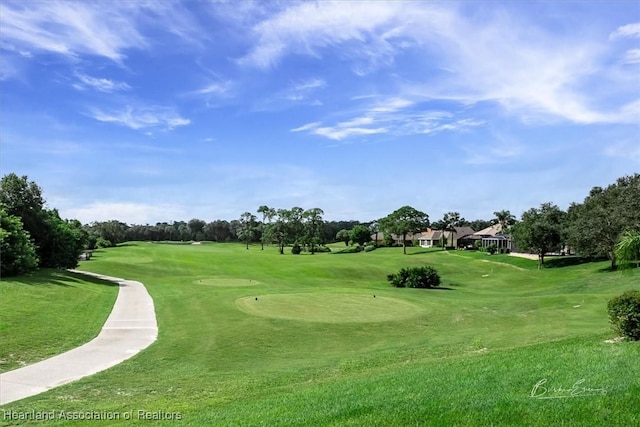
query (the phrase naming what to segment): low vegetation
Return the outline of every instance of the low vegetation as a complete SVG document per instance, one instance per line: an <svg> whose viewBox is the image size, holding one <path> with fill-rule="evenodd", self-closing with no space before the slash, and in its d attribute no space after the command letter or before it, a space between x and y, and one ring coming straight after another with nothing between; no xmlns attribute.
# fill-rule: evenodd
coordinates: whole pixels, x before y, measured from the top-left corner
<svg viewBox="0 0 640 427"><path fill-rule="evenodd" d="M439 286L441 281L440 277L434 268L430 266L422 266L418 267L401 268L397 274L388 274L387 279L394 287L425 288L434 288Z"/></svg>
<svg viewBox="0 0 640 427"><path fill-rule="evenodd" d="M640 291L628 291L616 297L609 301L608 306L609 318L615 330L622 336L627 337L633 340L640 340Z"/></svg>

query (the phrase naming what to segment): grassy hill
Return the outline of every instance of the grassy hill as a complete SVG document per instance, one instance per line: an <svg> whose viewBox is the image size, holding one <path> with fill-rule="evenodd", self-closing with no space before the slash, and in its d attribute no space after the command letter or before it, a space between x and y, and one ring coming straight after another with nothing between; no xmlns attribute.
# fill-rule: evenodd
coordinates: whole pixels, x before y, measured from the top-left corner
<svg viewBox="0 0 640 427"><path fill-rule="evenodd" d="M91 423L97 425L132 424L122 418L127 414L140 423L137 415L173 418L180 413L180 425L506 425L640 425L640 344L626 342L610 344L603 341L614 337L607 320L606 301L626 290L639 288L640 272L608 272L606 262L537 270L537 261L501 256L410 248L408 256L395 248L353 254L279 255L274 247L261 248L230 244L175 245L133 243L99 252L80 269L142 281L154 299L160 329L158 342L132 359L103 373L2 408L15 411L105 411L121 416L120 420ZM387 283L386 276L402 267L427 264L436 267L447 290L395 289ZM58 323L34 319L34 326L48 331L58 328ZM45 299L36 300L42 311L50 310ZM175 420L155 421L154 425L173 425ZM61 419L47 425L75 424ZM46 287L36 287L35 292L49 292Z"/></svg>

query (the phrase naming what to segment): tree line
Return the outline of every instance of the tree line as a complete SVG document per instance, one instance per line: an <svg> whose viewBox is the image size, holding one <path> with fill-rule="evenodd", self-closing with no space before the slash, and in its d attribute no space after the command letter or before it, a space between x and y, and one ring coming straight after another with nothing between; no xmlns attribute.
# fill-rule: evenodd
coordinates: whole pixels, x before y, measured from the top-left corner
<svg viewBox="0 0 640 427"><path fill-rule="evenodd" d="M523 213L520 222L507 210L495 211L495 219L467 221L457 212L447 212L442 219L430 222L428 214L409 206L404 206L382 218L370 222L350 221L325 221L323 209L294 207L289 209L274 208L263 205L257 208L256 214L244 211L236 221L217 220L210 222L195 218L188 221L160 222L153 225L131 225L115 220L82 224L77 220L63 220L56 209L46 209L41 188L27 177L11 173L0 180L0 223L1 276L19 274L36 267L55 268L76 268L79 254L84 250L112 246L127 241L183 241L244 242L248 249L250 243L259 242L263 250L265 244L275 244L280 253L284 253L285 247L290 246L295 254L305 250L315 254L325 243L340 241L362 245L372 240L372 235L382 234L390 245L392 235L399 236L406 254L407 237L430 227L450 233L452 237L456 227L465 226L480 230L498 222L502 227L502 232L511 234L518 249L539 254L540 265L544 263L544 255L568 246L581 256L593 258L608 257L614 270L623 253L626 260L640 257L640 226L640 174L622 177L606 188L594 187L582 203L572 203L567 212L552 203L544 203Z"/></svg>

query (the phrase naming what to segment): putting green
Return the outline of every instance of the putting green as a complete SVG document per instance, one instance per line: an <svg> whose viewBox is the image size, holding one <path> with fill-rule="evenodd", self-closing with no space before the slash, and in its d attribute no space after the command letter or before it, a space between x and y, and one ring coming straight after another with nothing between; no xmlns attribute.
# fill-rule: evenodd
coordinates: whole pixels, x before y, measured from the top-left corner
<svg viewBox="0 0 640 427"><path fill-rule="evenodd" d="M261 284L261 282L250 279L228 278L209 278L194 280L193 283L199 285L209 286L230 287L234 287L253 286Z"/></svg>
<svg viewBox="0 0 640 427"><path fill-rule="evenodd" d="M331 323L376 322L390 321L409 318L424 314L424 308L412 303L391 297L374 296L369 294L334 294L312 293L294 293L292 294L273 294L244 297L236 300L236 306L242 311L249 314L264 317L315 322Z"/></svg>

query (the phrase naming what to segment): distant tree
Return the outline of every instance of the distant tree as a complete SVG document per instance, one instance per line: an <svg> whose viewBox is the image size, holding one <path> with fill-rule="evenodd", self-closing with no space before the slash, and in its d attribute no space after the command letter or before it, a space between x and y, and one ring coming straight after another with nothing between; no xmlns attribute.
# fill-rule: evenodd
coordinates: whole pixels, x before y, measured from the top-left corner
<svg viewBox="0 0 640 427"><path fill-rule="evenodd" d="M255 234L257 225L257 220L256 216L249 212L244 212L241 216L239 222L239 227L237 233L238 238L246 244L246 249L249 249L249 243L255 238Z"/></svg>
<svg viewBox="0 0 640 427"><path fill-rule="evenodd" d="M378 236L380 231L379 222L380 221L376 220L370 223L368 227L369 228L369 232L371 235L375 235L374 242L374 246L378 246Z"/></svg>
<svg viewBox="0 0 640 427"><path fill-rule="evenodd" d="M371 236L370 229L363 225L357 225L351 230L349 234L350 240L361 245L363 245L371 240Z"/></svg>
<svg viewBox="0 0 640 427"><path fill-rule="evenodd" d="M289 242L295 244L300 244L303 238L304 230L304 209L300 207L293 207L288 212L288 227L287 229Z"/></svg>
<svg viewBox="0 0 640 427"><path fill-rule="evenodd" d="M190 231L192 240L197 241L201 240L204 235L203 230L206 222L200 219L195 218L188 221L188 227Z"/></svg>
<svg viewBox="0 0 640 427"><path fill-rule="evenodd" d="M581 256L596 257L608 257L611 263L611 269L617 268L616 246L626 231L635 231L640 230L640 174L636 174L619 178L615 183L603 188L595 186L581 204L573 203L568 210L569 224L568 231L569 243Z"/></svg>
<svg viewBox="0 0 640 427"><path fill-rule="evenodd" d="M284 255L284 248L287 243L289 235L289 221L291 214L289 210L285 209L277 209L275 219L273 222L268 225L267 230L268 236L277 243L279 253Z"/></svg>
<svg viewBox="0 0 640 427"><path fill-rule="evenodd" d="M265 205L261 205L258 209L257 212L262 214L263 218L262 217L261 230L261 250L264 250L264 244L266 236L266 224L271 222L272 218L277 214L274 208L271 208Z"/></svg>
<svg viewBox="0 0 640 427"><path fill-rule="evenodd" d="M95 222L91 224L91 229L100 237L112 243L113 247L114 246L125 241L126 232L128 225L124 223L117 220L112 220L108 221L100 222Z"/></svg>
<svg viewBox="0 0 640 427"><path fill-rule="evenodd" d="M345 229L343 229L338 231L335 237L336 241L341 241L345 243L345 247L349 245L350 237L350 231Z"/></svg>
<svg viewBox="0 0 640 427"><path fill-rule="evenodd" d="M322 209L318 208L307 209L303 214L304 224L304 242L309 245L311 255L315 253L316 247L322 243L322 227L323 221L322 216L324 213Z"/></svg>
<svg viewBox="0 0 640 427"><path fill-rule="evenodd" d="M544 263L545 253L560 249L564 241L564 230L566 222L566 213L553 204L549 203L543 203L538 209L532 208L523 213L521 221L513 227L513 237L518 247L522 248L538 255L539 265L539 269Z"/></svg>
<svg viewBox="0 0 640 427"><path fill-rule="evenodd" d="M491 226L491 221L487 220L472 220L474 221L470 221L466 224L470 227L475 231L480 231L490 226Z"/></svg>
<svg viewBox="0 0 640 427"><path fill-rule="evenodd" d="M351 220L349 221L324 221L322 229L322 235L323 241L327 242L331 241L335 241L335 237L338 232L343 229L350 230L356 225L361 223L358 221Z"/></svg>
<svg viewBox="0 0 640 427"><path fill-rule="evenodd" d="M2 207L0 207L0 276L4 277L22 274L38 266L38 259L35 248L30 239L29 233L23 229L22 221L19 217L12 215L8 215Z"/></svg>
<svg viewBox="0 0 640 427"><path fill-rule="evenodd" d="M385 226L388 232L393 233L399 236L402 235L403 253L406 254L406 235L410 233L415 233L425 229L429 226L429 218L427 214L409 206L403 206L386 217L384 221Z"/></svg>
<svg viewBox="0 0 640 427"><path fill-rule="evenodd" d="M453 236L456 227L460 226L461 221L460 212L447 212L444 216L442 221L444 225L443 231L449 231L450 240L450 245L453 246L454 239ZM445 248L445 244L443 244L443 249ZM444 237L444 232L443 235Z"/></svg>

